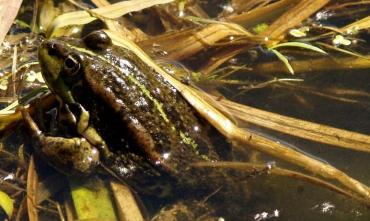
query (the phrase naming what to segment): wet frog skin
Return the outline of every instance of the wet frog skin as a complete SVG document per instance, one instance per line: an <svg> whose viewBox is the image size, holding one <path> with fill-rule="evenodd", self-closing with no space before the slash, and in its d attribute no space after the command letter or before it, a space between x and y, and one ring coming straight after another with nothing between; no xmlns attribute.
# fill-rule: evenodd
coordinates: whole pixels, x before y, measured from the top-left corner
<svg viewBox="0 0 370 221"><path fill-rule="evenodd" d="M42 74L48 86L71 111L76 119L76 132L90 142L92 148L97 148L100 152L101 160L111 165L114 171L123 177L135 180L134 184L144 176L146 180L153 181L157 178L169 177L187 185L196 185L203 182L207 183L208 178L189 168L192 162L225 160L229 158L229 149L221 145L215 146L208 137L210 128L206 126L180 94L159 74L139 59L133 52L113 45L108 35L101 31L97 31L88 35L82 40L67 38L59 38L43 42L39 49L39 61L42 68ZM56 167L63 163L49 162ZM63 157L54 157L54 159L63 159ZM53 154L60 154L58 149Z"/></svg>

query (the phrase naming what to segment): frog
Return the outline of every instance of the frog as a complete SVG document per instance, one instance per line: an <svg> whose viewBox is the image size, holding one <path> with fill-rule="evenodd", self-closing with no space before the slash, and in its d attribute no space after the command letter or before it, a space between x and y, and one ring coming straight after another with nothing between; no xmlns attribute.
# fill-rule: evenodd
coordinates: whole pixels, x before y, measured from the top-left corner
<svg viewBox="0 0 370 221"><path fill-rule="evenodd" d="M37 152L53 167L62 173L83 175L90 174L99 165L108 166L116 174L137 191L162 196L168 196L174 192L181 192L184 188L195 187L210 193L223 186L227 189L234 189L234 182L228 179L224 173L209 173L205 175L202 170L194 169L191 164L202 161L218 162L232 159L231 146L199 115L173 86L159 73L144 62L131 50L114 45L110 37L103 31L94 31L81 39L66 37L60 37L44 41L39 47L38 55L43 77L49 89L57 98L68 114L67 126L70 130L67 137L52 137L42 132L26 111L22 111L26 124L31 131L32 136L40 147ZM211 136L218 137L215 141Z"/></svg>

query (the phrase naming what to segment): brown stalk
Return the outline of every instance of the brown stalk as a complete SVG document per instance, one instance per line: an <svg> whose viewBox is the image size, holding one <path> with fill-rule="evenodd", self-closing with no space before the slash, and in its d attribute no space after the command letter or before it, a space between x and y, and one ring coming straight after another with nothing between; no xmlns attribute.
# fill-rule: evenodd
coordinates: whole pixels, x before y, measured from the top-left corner
<svg viewBox="0 0 370 221"><path fill-rule="evenodd" d="M210 24L198 30L190 29L183 30L177 33L172 32L156 37L150 39L139 43L142 48L147 51L153 47L153 44L158 44L161 50L165 51L167 59L174 60L181 60L189 57L209 47L213 46L218 42L231 36L236 37L234 36L246 37L245 33L237 29L234 29L224 24Z"/></svg>
<svg viewBox="0 0 370 221"><path fill-rule="evenodd" d="M37 206L38 206L36 197L37 195L38 180L38 176L36 170L33 156L31 156L29 163L27 178L27 202L28 216L30 221L38 221L38 211Z"/></svg>
<svg viewBox="0 0 370 221"><path fill-rule="evenodd" d="M243 26L248 27L252 27L260 23L271 21L279 16L285 11L293 6L298 0L283 0L273 3L244 12L240 14L233 14L227 17L223 18L223 20L236 23Z"/></svg>
<svg viewBox="0 0 370 221"><path fill-rule="evenodd" d="M331 145L370 153L370 136L358 133L340 129L307 121L297 119L258 109L224 99L219 102L230 111L230 113L240 120L270 129L301 138Z"/></svg>
<svg viewBox="0 0 370 221"><path fill-rule="evenodd" d="M292 90L297 90L302 91L308 94L313 94L311 95L319 96L324 98L329 99L336 101L353 104L370 104L369 101L363 101L360 99L352 98L348 98L338 95L332 94L331 95L329 91L327 92L323 91L320 89L313 90L313 89L314 88L305 86L289 83L291 82L280 82L280 84L276 84L275 86L278 87L283 87L288 88ZM363 95L365 95L364 92Z"/></svg>
<svg viewBox="0 0 370 221"><path fill-rule="evenodd" d="M244 51L245 46L236 46L234 47L228 47L209 58L207 62L203 65L202 64L202 68L199 70L198 71L205 75L209 75L210 74L225 62L229 60L243 51Z"/></svg>
<svg viewBox="0 0 370 221"><path fill-rule="evenodd" d="M260 35L266 37L272 40L278 39L281 40L286 32L290 29L302 23L306 19L321 8L327 4L331 0L301 0L298 4L286 12L271 24L267 30Z"/></svg>
<svg viewBox="0 0 370 221"><path fill-rule="evenodd" d="M364 56L364 58L358 57L351 57L337 58L333 57L329 58L325 57L325 58L310 59L306 60L295 60L289 62L293 68L295 73L309 72L330 71L330 73L335 73L334 69L335 70L364 69L370 68L370 56ZM265 74L278 73L288 73L286 68L281 61L275 61L273 62L269 62L260 64L254 67L253 68L253 72Z"/></svg>

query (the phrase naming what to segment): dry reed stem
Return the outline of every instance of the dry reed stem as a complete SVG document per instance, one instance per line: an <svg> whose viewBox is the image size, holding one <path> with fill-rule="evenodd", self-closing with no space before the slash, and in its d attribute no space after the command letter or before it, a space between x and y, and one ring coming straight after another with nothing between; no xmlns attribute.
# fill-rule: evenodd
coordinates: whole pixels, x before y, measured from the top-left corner
<svg viewBox="0 0 370 221"><path fill-rule="evenodd" d="M348 25L341 28L339 29L342 31L346 33L351 33L370 28L370 16L366 16L368 17L363 18L352 23Z"/></svg>
<svg viewBox="0 0 370 221"><path fill-rule="evenodd" d="M207 62L206 63L202 65L201 69L199 70L198 71L205 75L209 75L225 62L229 60L243 51L244 51L244 46L237 46L235 47L227 48L209 58Z"/></svg>
<svg viewBox="0 0 370 221"><path fill-rule="evenodd" d="M250 123L283 133L313 141L350 149L358 151L361 151L370 153L370 136L358 133L340 129L324 125L301 120L254 108L249 106L243 105L224 99L219 102L227 108L229 112L237 118L246 122Z"/></svg>
<svg viewBox="0 0 370 221"><path fill-rule="evenodd" d="M365 69L370 68L370 56L364 56L364 58L359 57L355 57L333 58L335 57L327 58L322 58L303 60L296 60L290 61L290 63L296 73L309 72L330 71L330 73L337 73L333 70L346 70L361 69ZM279 61L273 61L275 62L270 62L259 64L253 68L253 72L265 74L278 73L288 73L285 66Z"/></svg>
<svg viewBox="0 0 370 221"><path fill-rule="evenodd" d="M273 3L244 12L243 13L234 15L234 14L224 18L222 18L226 21L233 22L246 27L252 27L260 23L267 22L281 15L284 11L293 6L293 4L297 2L299 0L283 0Z"/></svg>
<svg viewBox="0 0 370 221"><path fill-rule="evenodd" d="M331 0L301 0L298 4L286 12L271 24L267 30L260 35L267 37L273 41L276 39L282 39L284 34L290 29L302 23L303 21L327 4Z"/></svg>
<svg viewBox="0 0 370 221"><path fill-rule="evenodd" d="M230 27L223 24L209 24L200 30L194 31L194 29L189 29L176 33L172 32L156 37L150 39L139 43L140 46L145 49L149 49L153 47L153 44L158 44L162 50L166 52L166 58L172 60L181 60L189 57L209 47L214 46L218 42L228 37L237 36L246 37L245 33L242 32L237 29L230 28Z"/></svg>

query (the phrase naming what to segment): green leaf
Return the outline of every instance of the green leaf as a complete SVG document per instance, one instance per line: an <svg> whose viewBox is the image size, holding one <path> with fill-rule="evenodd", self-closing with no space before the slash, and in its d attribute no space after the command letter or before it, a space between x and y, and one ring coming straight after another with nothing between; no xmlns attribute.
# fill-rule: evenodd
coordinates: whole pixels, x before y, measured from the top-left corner
<svg viewBox="0 0 370 221"><path fill-rule="evenodd" d="M287 43L283 43L275 45L269 48L270 49L274 49L282 47L296 47L303 48L317 52L323 54L328 54L325 51L317 47L310 44L305 43L301 42L285 42Z"/></svg>
<svg viewBox="0 0 370 221"><path fill-rule="evenodd" d="M253 31L257 34L263 33L264 31L268 29L269 25L266 23L259 23L261 24L257 24L254 28L253 26Z"/></svg>
<svg viewBox="0 0 370 221"><path fill-rule="evenodd" d="M0 192L0 207L2 208L9 218L12 216L13 212L13 203L14 203L12 199L5 193L1 191Z"/></svg>
<svg viewBox="0 0 370 221"><path fill-rule="evenodd" d="M287 58L282 54L276 50L272 49L270 49L285 65L288 69L291 74L294 74L294 71Z"/></svg>

